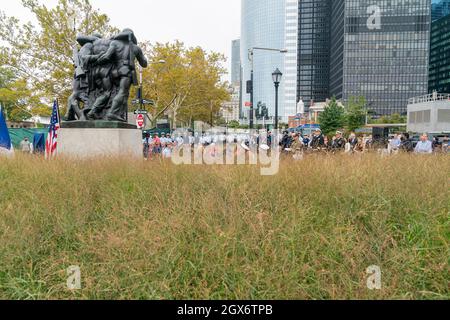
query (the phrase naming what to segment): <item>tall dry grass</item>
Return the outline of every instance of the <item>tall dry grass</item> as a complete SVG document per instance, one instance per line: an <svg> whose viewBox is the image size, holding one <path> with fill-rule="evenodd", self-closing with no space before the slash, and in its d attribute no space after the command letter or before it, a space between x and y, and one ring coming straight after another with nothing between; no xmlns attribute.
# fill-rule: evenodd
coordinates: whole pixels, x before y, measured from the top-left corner
<svg viewBox="0 0 450 320"><path fill-rule="evenodd" d="M450 228L449 158L444 156L420 157L404 155L383 159L375 155L310 157L301 162L283 162L279 175L263 178L256 166L175 166L166 162L137 162L109 159L79 162L71 161L47 161L19 156L12 160L0 159L0 298L5 299L383 299L449 299L449 250ZM66 270L71 264L81 267L82 290L71 292L66 287ZM382 290L368 291L366 268L377 264L382 270Z"/></svg>

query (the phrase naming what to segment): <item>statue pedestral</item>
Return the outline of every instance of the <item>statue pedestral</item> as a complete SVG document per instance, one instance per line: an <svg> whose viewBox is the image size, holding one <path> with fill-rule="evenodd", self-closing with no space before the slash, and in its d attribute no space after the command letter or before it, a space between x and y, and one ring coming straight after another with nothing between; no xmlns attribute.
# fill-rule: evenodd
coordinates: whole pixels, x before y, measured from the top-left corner
<svg viewBox="0 0 450 320"><path fill-rule="evenodd" d="M58 135L58 155L63 157L79 159L85 159L101 157L122 157L142 159L142 131L135 126L121 122L99 121L75 121L73 122L63 122Z"/></svg>

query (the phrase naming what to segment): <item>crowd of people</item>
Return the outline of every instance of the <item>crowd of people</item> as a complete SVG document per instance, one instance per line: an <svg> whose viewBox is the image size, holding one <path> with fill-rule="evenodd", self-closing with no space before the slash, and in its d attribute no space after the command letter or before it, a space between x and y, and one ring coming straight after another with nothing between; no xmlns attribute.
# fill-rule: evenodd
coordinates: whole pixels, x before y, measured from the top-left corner
<svg viewBox="0 0 450 320"><path fill-rule="evenodd" d="M291 133L286 131L276 136L269 132L251 134L245 133L195 133L189 132L183 135L159 134L152 135L147 134L143 142L144 157L147 159L156 157L171 158L174 148L188 145L192 147L198 146L202 148L210 146L237 146L246 151L251 151L270 150L273 143L279 143L283 154L291 154L295 158L301 158L304 154L313 153L337 153L341 152L350 154L377 151L384 154L394 154L402 152L421 154L429 154L441 152L445 153L449 151L449 137L440 142L436 137L431 140L427 134L422 135L419 142L415 143L408 133L394 135L388 142L384 143L374 140L372 135L358 135L352 132L346 138L343 132L337 131L333 137L329 138L318 129L310 135L303 135L299 133Z"/></svg>

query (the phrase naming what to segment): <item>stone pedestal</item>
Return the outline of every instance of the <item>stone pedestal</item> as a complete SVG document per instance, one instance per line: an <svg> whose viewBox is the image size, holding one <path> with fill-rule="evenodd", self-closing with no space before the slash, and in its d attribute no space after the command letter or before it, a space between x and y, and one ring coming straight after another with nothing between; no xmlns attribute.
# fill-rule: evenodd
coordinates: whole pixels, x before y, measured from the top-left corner
<svg viewBox="0 0 450 320"><path fill-rule="evenodd" d="M121 126L116 123L108 124L106 122L93 124L88 122L81 122L77 124L73 123L63 123L58 135L58 155L63 157L78 158L109 157L122 157L143 158L142 143L142 131L132 127L124 128L120 128Z"/></svg>

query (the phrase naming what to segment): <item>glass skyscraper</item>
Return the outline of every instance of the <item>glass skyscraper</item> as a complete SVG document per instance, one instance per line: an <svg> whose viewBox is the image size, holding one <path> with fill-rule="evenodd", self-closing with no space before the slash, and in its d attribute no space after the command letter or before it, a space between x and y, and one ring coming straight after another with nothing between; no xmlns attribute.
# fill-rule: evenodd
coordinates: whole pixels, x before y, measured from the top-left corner
<svg viewBox="0 0 450 320"><path fill-rule="evenodd" d="M433 0L431 13L432 21L438 20L439 19L450 14L450 0Z"/></svg>
<svg viewBox="0 0 450 320"><path fill-rule="evenodd" d="M345 27L345 0L335 0L331 1L330 28L330 71L329 90L330 88L329 97L333 96L339 99L343 99L343 91L344 75L343 71L344 65L344 49Z"/></svg>
<svg viewBox="0 0 450 320"><path fill-rule="evenodd" d="M328 0L300 0L298 8L299 12L298 47L298 100L302 100L308 108L314 101L318 102L326 100L329 96L330 56L330 32L329 23L331 8L331 2Z"/></svg>
<svg viewBox="0 0 450 320"><path fill-rule="evenodd" d="M430 58L429 88L429 92L437 91L439 93L450 93L450 14L445 17L437 20L432 23L431 37Z"/></svg>
<svg viewBox="0 0 450 320"><path fill-rule="evenodd" d="M241 55L243 70L243 105L250 101L250 95L246 93L245 86L245 82L251 79L251 62L249 58L249 49L256 47L261 47L279 49L285 49L286 25L286 0L242 0L241 51ZM275 90L272 78L272 74L278 67L285 75L285 55L278 52L263 51L257 50L254 53L254 107L256 111L257 104L264 105L268 108L269 116L274 117L275 113ZM285 101L286 93L285 78L280 84L279 107L279 116L287 120L287 116L285 116ZM244 106L244 116L248 119L249 112L249 108Z"/></svg>
<svg viewBox="0 0 450 320"><path fill-rule="evenodd" d="M254 83L255 107L259 102L267 105L272 116L274 112L274 92L271 74L276 67L280 68L287 78L283 79L280 91L280 114L285 119L294 113L296 102L302 99L307 107L313 102L323 102L328 98L335 97L346 101L353 96L364 96L370 109L380 115L406 112L408 98L427 94L430 45L431 13L431 0L242 0L242 28L241 51L244 69L243 82L250 79L250 62L247 58L249 48L256 46L276 48L288 48L289 52L286 56L276 53L255 51L255 79ZM440 4L443 9L450 0L444 0ZM242 101L249 101L248 94Z"/></svg>
<svg viewBox="0 0 450 320"><path fill-rule="evenodd" d="M344 12L344 28L340 31L332 30L332 33L344 31L343 69L342 74L343 78L342 97L345 101L352 96L364 96L368 102L369 108L379 114L402 113L406 111L408 99L412 97L427 94L429 57L430 29L430 0L389 1L381 0L345 0L345 6L340 7ZM331 55L341 55L338 50ZM336 18L343 15L335 13ZM334 38L343 37L337 34Z"/></svg>
<svg viewBox="0 0 450 320"><path fill-rule="evenodd" d="M241 58L240 45L240 41L239 39L237 40L233 40L232 43L232 47L231 68L231 81L232 85L236 85L240 84L241 80Z"/></svg>

